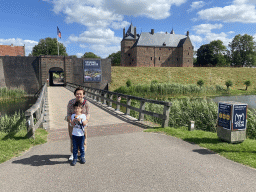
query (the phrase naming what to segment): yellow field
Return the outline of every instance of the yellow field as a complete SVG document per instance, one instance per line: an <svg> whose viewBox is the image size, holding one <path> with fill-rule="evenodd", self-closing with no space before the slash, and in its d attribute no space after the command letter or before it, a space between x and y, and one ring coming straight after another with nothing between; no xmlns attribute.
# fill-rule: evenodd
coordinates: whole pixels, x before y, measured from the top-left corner
<svg viewBox="0 0 256 192"><path fill-rule="evenodd" d="M112 70L111 75L112 81L110 85L110 91L114 90L121 86L125 86L128 79L130 79L133 84L147 84L156 79L159 83L164 82L187 84L196 84L199 79L203 79L205 83L205 86L214 85L221 85L225 87L225 81L230 80L233 82L233 86L229 89L234 90L245 89L244 81L250 80L252 84L247 90L256 90L256 68L221 68L223 67L218 68L214 67L210 68L209 67L205 68L193 67L195 68L170 67L163 67L159 68L155 67L120 67L112 66Z"/></svg>

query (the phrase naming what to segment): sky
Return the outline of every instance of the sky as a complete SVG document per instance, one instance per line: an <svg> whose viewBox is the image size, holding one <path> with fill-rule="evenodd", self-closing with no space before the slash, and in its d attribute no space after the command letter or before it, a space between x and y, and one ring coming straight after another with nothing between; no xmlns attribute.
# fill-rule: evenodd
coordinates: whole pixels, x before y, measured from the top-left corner
<svg viewBox="0 0 256 192"><path fill-rule="evenodd" d="M226 47L237 34L247 34L252 36L256 39L256 0L219 0L201 1L179 0L21 0L0 0L0 45L4 45L25 46L25 55L27 56L31 53L33 48L40 40L48 37L57 38L57 25L62 34L58 41L64 44L68 55L76 55L80 57L86 52L92 52L101 57L106 58L111 54L121 50L121 41L123 37L123 27L127 30L131 22L136 28L137 33L146 32L150 32L152 28L157 33L170 33L173 28L175 34L185 35L188 30L195 52L201 45L209 43L214 40L222 40Z"/></svg>

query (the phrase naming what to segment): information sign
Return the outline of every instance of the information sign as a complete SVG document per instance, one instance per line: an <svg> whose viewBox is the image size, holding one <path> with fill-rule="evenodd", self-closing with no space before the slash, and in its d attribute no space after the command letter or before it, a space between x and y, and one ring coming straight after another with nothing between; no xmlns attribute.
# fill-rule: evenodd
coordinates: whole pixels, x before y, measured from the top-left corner
<svg viewBox="0 0 256 192"><path fill-rule="evenodd" d="M101 64L101 60L85 60L84 58L83 62L84 74L84 82L101 82L102 77Z"/></svg>
<svg viewBox="0 0 256 192"><path fill-rule="evenodd" d="M233 129L245 129L246 127L246 113L247 105L234 105L233 114Z"/></svg>

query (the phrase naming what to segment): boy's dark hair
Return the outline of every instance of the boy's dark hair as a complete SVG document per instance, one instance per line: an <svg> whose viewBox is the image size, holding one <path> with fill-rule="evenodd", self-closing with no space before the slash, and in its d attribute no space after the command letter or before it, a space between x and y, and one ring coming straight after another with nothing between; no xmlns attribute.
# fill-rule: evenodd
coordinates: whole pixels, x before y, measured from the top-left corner
<svg viewBox="0 0 256 192"><path fill-rule="evenodd" d="M73 106L73 108L78 107L82 108L83 104L80 102L78 101L77 100Z"/></svg>
<svg viewBox="0 0 256 192"><path fill-rule="evenodd" d="M83 95L85 95L85 90L81 87L77 87L75 91L74 90L74 95L76 95L76 93L78 90L82 90L83 91Z"/></svg>

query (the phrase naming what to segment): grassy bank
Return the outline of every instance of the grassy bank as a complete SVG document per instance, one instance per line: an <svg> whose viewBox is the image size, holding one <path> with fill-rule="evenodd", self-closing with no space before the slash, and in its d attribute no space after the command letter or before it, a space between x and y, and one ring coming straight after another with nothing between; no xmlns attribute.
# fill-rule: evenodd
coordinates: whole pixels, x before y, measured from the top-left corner
<svg viewBox="0 0 256 192"><path fill-rule="evenodd" d="M187 84L196 84L198 80L203 79L205 83L205 86L215 86L217 85L225 87L225 82L230 79L233 83L233 85L230 89L230 93L228 93L232 95L247 94L256 94L256 78L255 74L256 72L256 68L213 68L201 68L197 67L193 68L175 67L155 67L111 67L111 78L110 91L113 91L118 88L126 85L126 82L129 78L134 85L141 84L150 84L152 80L156 80L160 83L177 83L186 85ZM245 86L243 81L250 80L252 84L245 92Z"/></svg>
<svg viewBox="0 0 256 192"><path fill-rule="evenodd" d="M16 113L15 115L9 116L6 115L1 118L0 119L0 163L2 163L12 158L19 155L24 151L35 145L42 144L46 142L47 142L47 131L42 129L37 129L35 135L35 140L26 138L27 130L25 123L26 123L25 116L20 114L21 113Z"/></svg>
<svg viewBox="0 0 256 192"><path fill-rule="evenodd" d="M218 138L216 133L213 133L200 130L190 131L187 130L187 127L183 127L175 128L167 127L169 128L163 128L149 129L144 131L147 132L159 132L179 138L183 139L184 141L191 142L197 144L202 147L206 148L217 153L226 158L242 164L247 165L251 167L256 168L256 152L255 154L256 148L256 140L248 139L247 138L244 142L237 144L232 144L224 142L223 142Z"/></svg>

